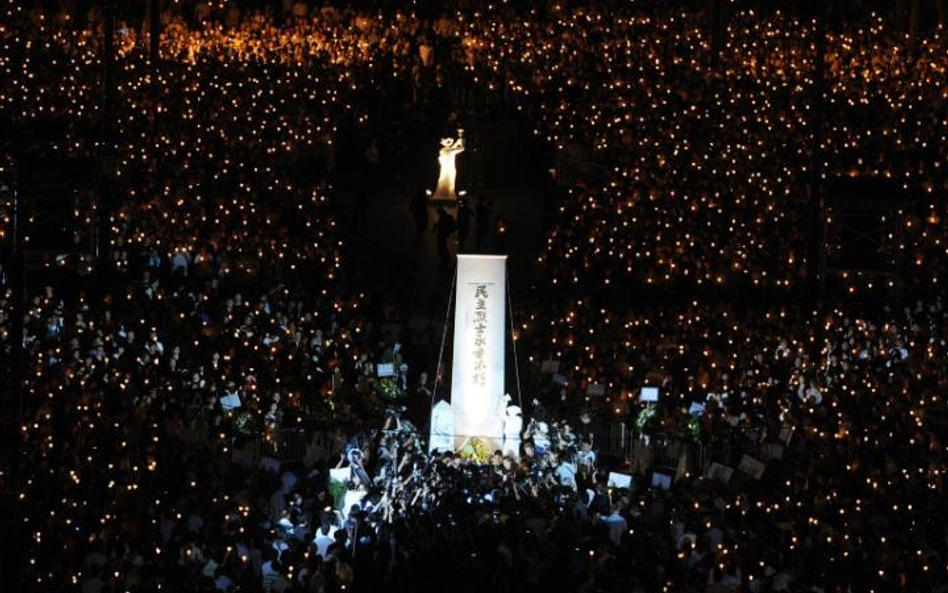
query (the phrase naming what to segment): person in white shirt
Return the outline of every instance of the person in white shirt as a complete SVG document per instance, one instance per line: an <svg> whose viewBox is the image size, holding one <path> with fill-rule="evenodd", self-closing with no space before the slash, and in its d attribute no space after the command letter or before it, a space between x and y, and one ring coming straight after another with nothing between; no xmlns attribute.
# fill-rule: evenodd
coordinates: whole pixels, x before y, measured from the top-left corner
<svg viewBox="0 0 948 593"><path fill-rule="evenodd" d="M578 459L579 465L586 474L586 475L590 475L595 471L596 453L592 449L592 440L583 439L580 446L580 450L578 454Z"/></svg>
<svg viewBox="0 0 948 593"><path fill-rule="evenodd" d="M334 541L334 535L337 530L337 526L333 525L329 517L324 515L321 521L321 525L314 538L313 543L317 550L317 554L325 560L328 548Z"/></svg>
<svg viewBox="0 0 948 593"><path fill-rule="evenodd" d="M555 472L557 480L561 486L573 489L577 488L575 477L577 471L576 464L568 461L563 461L558 466Z"/></svg>
<svg viewBox="0 0 948 593"><path fill-rule="evenodd" d="M345 494L343 503L342 510L347 518L352 514L353 507L360 509L362 500L367 494L367 489L361 482L356 488L347 490Z"/></svg>
<svg viewBox="0 0 948 593"><path fill-rule="evenodd" d="M602 524L606 527L609 539L614 545L619 546L621 543L622 534L626 532L628 528L628 522L621 514L619 505L613 505L610 514L602 518Z"/></svg>

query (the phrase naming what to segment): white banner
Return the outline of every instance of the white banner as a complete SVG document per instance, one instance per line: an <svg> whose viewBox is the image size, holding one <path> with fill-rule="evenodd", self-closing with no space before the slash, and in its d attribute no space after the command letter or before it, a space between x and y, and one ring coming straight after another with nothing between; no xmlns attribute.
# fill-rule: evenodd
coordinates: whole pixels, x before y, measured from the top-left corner
<svg viewBox="0 0 948 593"><path fill-rule="evenodd" d="M460 448L470 437L478 437L492 450L501 449L503 441L504 421L506 415L505 388L506 256L470 255L458 255L451 401L454 417L455 447Z"/></svg>

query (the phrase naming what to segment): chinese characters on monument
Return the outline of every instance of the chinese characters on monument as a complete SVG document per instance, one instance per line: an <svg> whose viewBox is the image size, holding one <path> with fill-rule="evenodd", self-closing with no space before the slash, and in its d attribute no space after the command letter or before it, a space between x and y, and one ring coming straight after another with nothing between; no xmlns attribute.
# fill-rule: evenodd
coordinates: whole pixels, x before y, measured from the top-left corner
<svg viewBox="0 0 948 593"><path fill-rule="evenodd" d="M475 334L474 343L474 368L473 383L480 387L484 387L485 383L485 372L486 368L485 355L485 349L487 345L486 334L488 326L487 318L486 301L488 297L488 289L486 284L476 285L475 298L474 330Z"/></svg>

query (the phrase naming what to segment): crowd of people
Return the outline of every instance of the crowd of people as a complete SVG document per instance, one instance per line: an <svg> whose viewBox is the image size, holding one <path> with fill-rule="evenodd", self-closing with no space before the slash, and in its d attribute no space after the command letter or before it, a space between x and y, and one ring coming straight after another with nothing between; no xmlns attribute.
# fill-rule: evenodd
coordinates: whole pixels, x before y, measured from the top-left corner
<svg viewBox="0 0 948 593"><path fill-rule="evenodd" d="M816 22L789 14L731 10L717 40L703 12L646 5L466 6L432 19L406 10L368 10L288 3L278 11L202 2L176 2L163 7L158 63L151 60L147 25L129 20L117 22L113 98L101 100L103 9L5 7L0 36L0 120L19 130L52 121L61 133L53 150L106 163L95 204L108 210L108 263L94 273L64 268L28 285L21 483L14 485L25 536L23 590L373 591L379 589L773 591L947 590L948 552L945 499L948 312L940 295L946 266L947 37L940 26L914 37L896 34L881 16L828 26L821 68ZM521 119L561 157L585 147L582 178L564 190L537 263L535 289L513 312L531 425L518 456L489 451L429 452L407 416L425 421L436 369L411 345L437 342L440 326L389 331L390 312L360 289L359 272L346 264L347 217L339 215L338 194L372 192L368 146L393 168L403 156L388 125L413 110L441 124L461 111ZM878 256L899 271L887 277L846 275L842 295L802 299L815 270L811 210L823 179L854 176L894 180L906 190ZM317 452L290 464L246 462L249 452L275 442L286 428L331 433ZM661 435L703 455L667 468L674 483L663 484L640 444ZM609 467L587 422L561 423L576 418L629 425L634 443ZM9 344L13 293L4 264L0 332ZM853 297L899 285L902 297L884 308ZM10 248L12 203L4 202L0 243ZM659 387L658 403L639 402L642 386ZM608 486L610 470L633 476L629 485ZM423 197L412 213L429 225ZM422 412L391 412L407 399ZM449 232L437 239L448 260ZM576 162L562 157L559 174Z"/></svg>
<svg viewBox="0 0 948 593"><path fill-rule="evenodd" d="M937 293L943 281L944 227L940 223L944 208L945 70L944 33L940 27L913 52L902 37L887 34L882 19L871 19L837 33L827 32L823 92L814 90L817 75L814 25L786 15L763 19L747 11L729 25L721 55L712 69L707 40L694 15L663 21L660 28L647 17L611 24L624 30L612 43L590 43L586 56L596 55L598 68L574 67L565 81L556 67L531 67L531 74L550 72L539 88L560 100L540 100L536 115L547 123L539 132L564 145L583 133L588 143L616 156L602 183L576 189L576 197L565 201L560 223L548 237L548 248L541 258L554 282L588 288L611 284L671 286L734 286L790 293L821 266L809 249L814 221L808 217L815 184L828 178L854 176L893 180L922 194L881 215L900 221L878 258L888 263L904 257L920 272L907 279L913 289ZM866 291L873 278L849 278L853 290ZM536 60L557 59L548 52L535 51Z"/></svg>

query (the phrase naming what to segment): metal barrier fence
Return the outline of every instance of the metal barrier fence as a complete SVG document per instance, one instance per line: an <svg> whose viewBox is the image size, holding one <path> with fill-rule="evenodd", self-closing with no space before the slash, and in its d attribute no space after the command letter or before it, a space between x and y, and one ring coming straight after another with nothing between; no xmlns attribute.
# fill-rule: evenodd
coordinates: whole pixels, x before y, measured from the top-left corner
<svg viewBox="0 0 948 593"><path fill-rule="evenodd" d="M286 428L268 432L246 443L234 452L233 461L252 467L259 467L265 458L281 463L301 462L308 466L318 463L335 463L345 441L339 431L306 429L302 428Z"/></svg>
<svg viewBox="0 0 948 593"><path fill-rule="evenodd" d="M570 423L582 437L592 435L594 447L600 457L608 458L618 462L633 472L643 472L653 469L673 470L685 473L703 473L710 465L714 457L712 445L675 435L643 432L622 422L608 421L592 421L585 423L579 422Z"/></svg>
<svg viewBox="0 0 948 593"><path fill-rule="evenodd" d="M679 435L644 431L621 422L593 421L584 424L579 422L571 423L583 437L592 434L595 448L600 456L617 461L633 472L644 472L653 469L703 475L714 461L727 465L735 465L743 453L758 453L763 446L756 443L757 428L744 430L734 429L735 434L729 434L712 442L704 442Z"/></svg>
<svg viewBox="0 0 948 593"><path fill-rule="evenodd" d="M702 474L708 469L712 460L712 450L710 445L675 436L662 434L636 434L632 453L628 458L634 470L643 472L653 468L683 474Z"/></svg>

